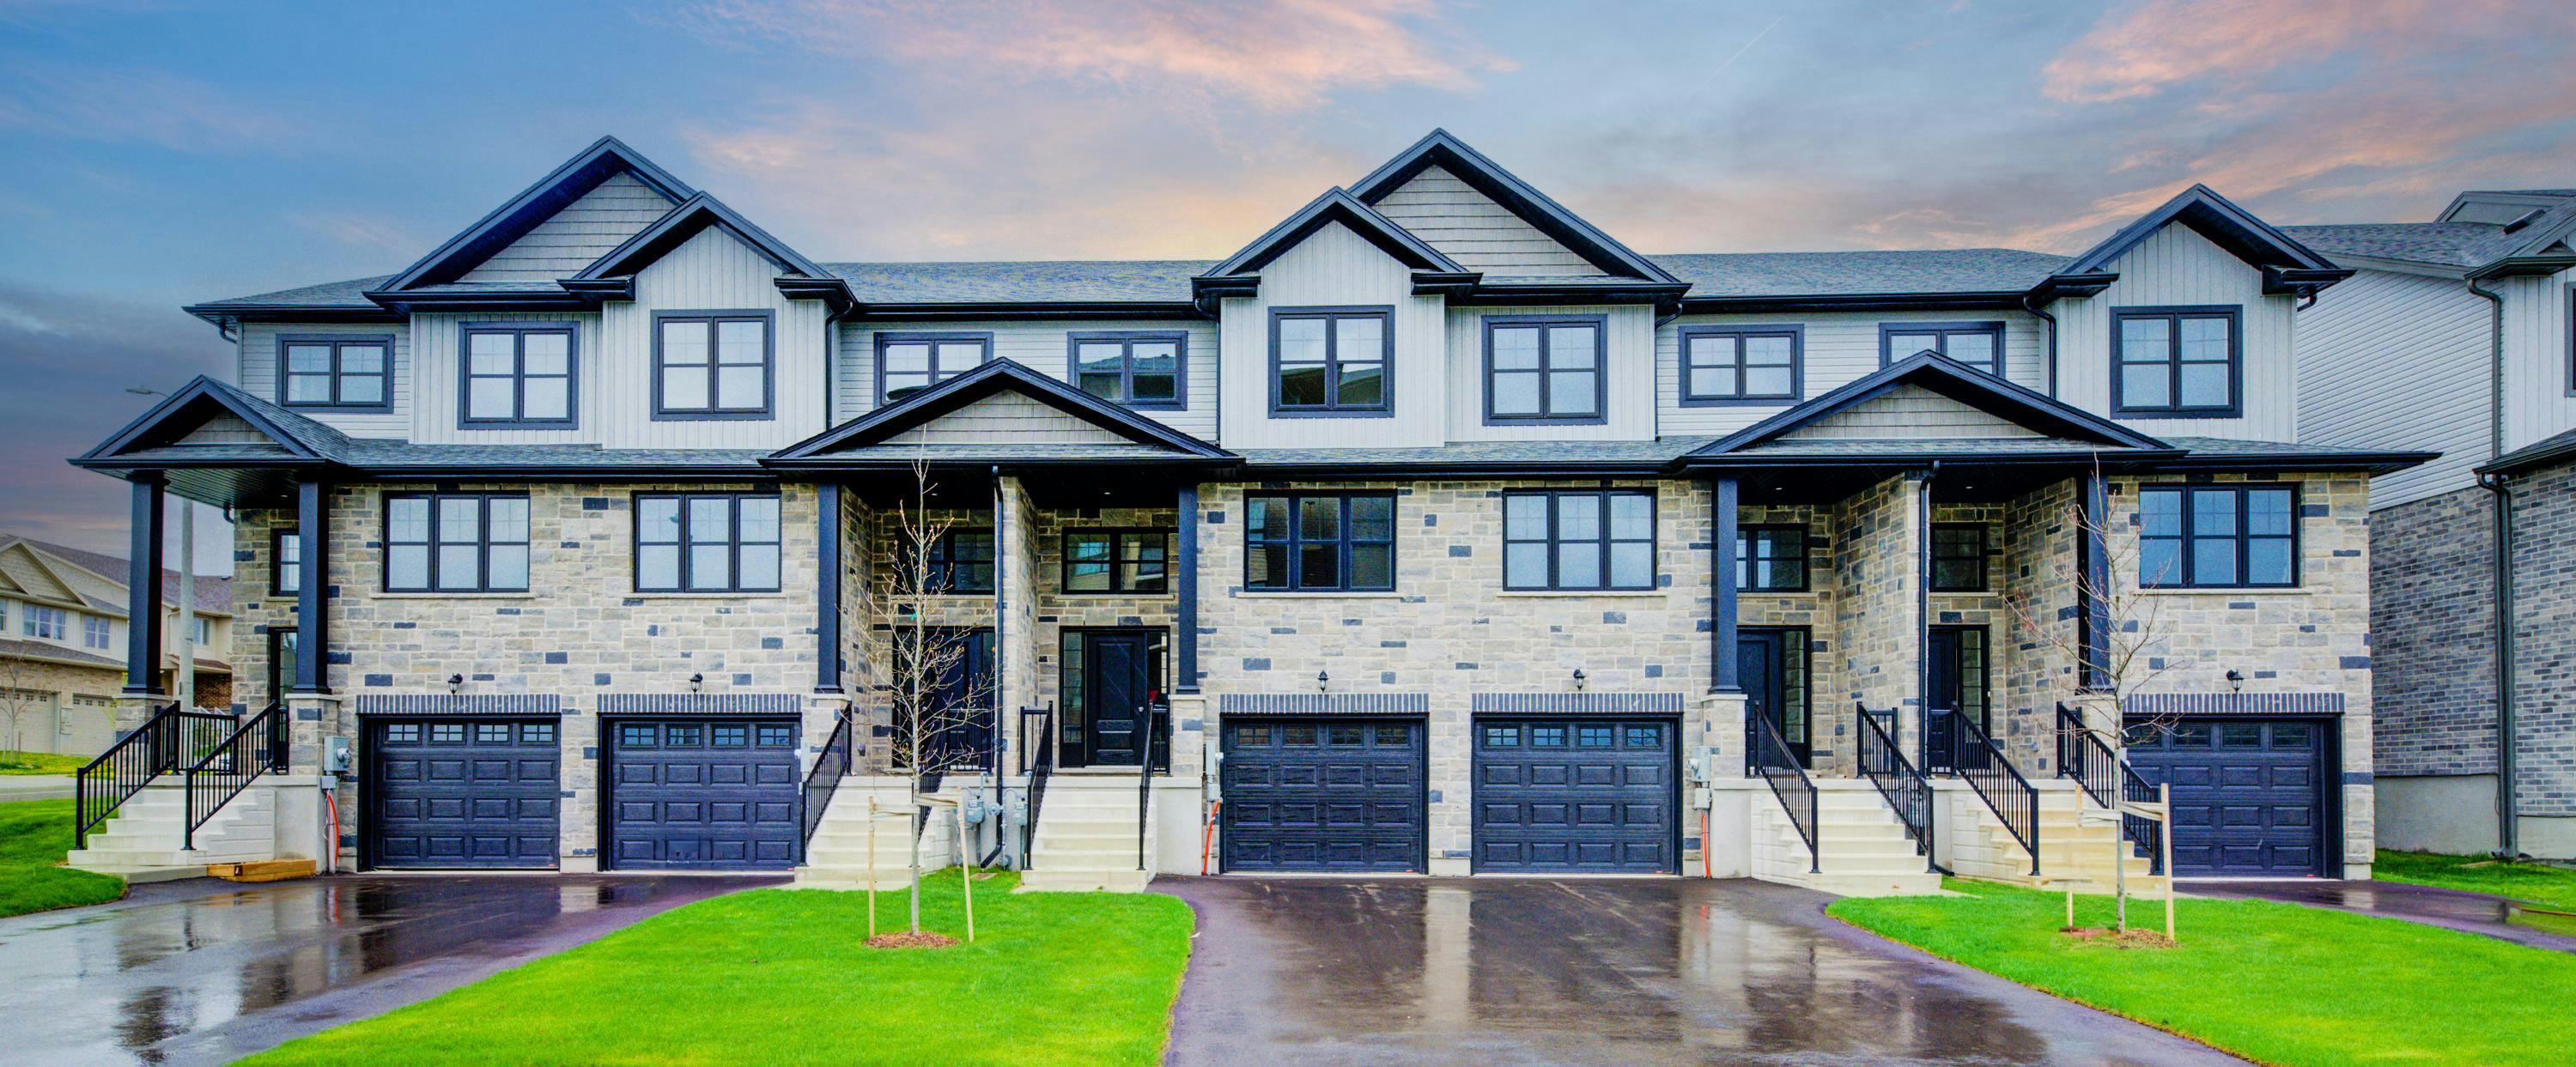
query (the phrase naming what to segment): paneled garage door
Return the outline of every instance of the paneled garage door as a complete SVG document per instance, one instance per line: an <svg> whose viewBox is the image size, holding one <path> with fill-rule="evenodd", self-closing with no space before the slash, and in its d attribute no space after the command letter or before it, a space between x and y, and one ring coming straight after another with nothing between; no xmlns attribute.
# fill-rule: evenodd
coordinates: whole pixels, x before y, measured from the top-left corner
<svg viewBox="0 0 2576 1067"><path fill-rule="evenodd" d="M556 720L423 719L371 722L366 792L374 818L369 829L369 863L383 868L549 868L558 863L560 751Z"/></svg>
<svg viewBox="0 0 2576 1067"><path fill-rule="evenodd" d="M1325 720L1257 718L1226 722L1223 729L1223 855L1225 871L1421 871L1425 869L1426 751L1424 721L1416 719Z"/></svg>
<svg viewBox="0 0 2576 1067"><path fill-rule="evenodd" d="M1475 869L1480 872L1668 873L1677 870L1675 731L1670 721L1572 719L1486 720L1477 721L1474 759Z"/></svg>
<svg viewBox="0 0 2576 1067"><path fill-rule="evenodd" d="M2174 867L2178 876L2322 876L2326 867L2323 794L2325 722L2308 720L2184 719L2162 728L2132 724L2128 756L2147 782L2171 784L2175 808Z"/></svg>
<svg viewBox="0 0 2576 1067"><path fill-rule="evenodd" d="M621 720L610 723L610 780L607 864L616 869L788 869L796 864L801 837L797 723L792 719Z"/></svg>

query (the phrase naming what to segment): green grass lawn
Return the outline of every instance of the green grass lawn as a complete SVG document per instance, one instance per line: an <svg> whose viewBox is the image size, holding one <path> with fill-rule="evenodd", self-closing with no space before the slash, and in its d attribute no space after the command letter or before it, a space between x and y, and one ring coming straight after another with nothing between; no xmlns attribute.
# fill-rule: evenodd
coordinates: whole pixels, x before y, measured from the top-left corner
<svg viewBox="0 0 2576 1067"><path fill-rule="evenodd" d="M88 762L86 758L54 754L0 749L0 775L72 775Z"/></svg>
<svg viewBox="0 0 2576 1067"><path fill-rule="evenodd" d="M2377 853L2373 868L2373 879L2500 895L2557 910L2576 911L2576 870L2531 863L2488 863L2486 857L2430 854L2382 850Z"/></svg>
<svg viewBox="0 0 2576 1067"><path fill-rule="evenodd" d="M1964 897L1903 897L1837 900L1827 913L1863 928L2004 978L2200 1040L2250 1059L2275 1064L2566 1064L2571 1015L2566 990L2576 989L2576 956L2410 923L2266 901L2185 898L2179 905L2179 946L2168 949L2130 949L2075 941L2060 934L2064 896L1967 881L1950 882ZM2109 897L2079 898L2078 925L2107 927L2112 917ZM2133 925L2161 930L2161 901L2132 901Z"/></svg>
<svg viewBox="0 0 2576 1067"><path fill-rule="evenodd" d="M513 969L426 1002L289 1043L248 1064L427 1063L905 1063L909 1064L1094 1063L1150 1064L1159 1061L1190 942L1193 915L1177 898L1153 894L1008 894L1017 877L1006 873L975 885L979 941L946 949L864 949L866 893L761 889L687 905L581 947ZM925 882L924 928L962 937L959 875L952 869ZM880 931L900 928L905 895L879 893Z"/></svg>
<svg viewBox="0 0 2576 1067"><path fill-rule="evenodd" d="M72 846L71 799L0 802L0 917L117 900L125 894L125 881L119 877L58 867Z"/></svg>

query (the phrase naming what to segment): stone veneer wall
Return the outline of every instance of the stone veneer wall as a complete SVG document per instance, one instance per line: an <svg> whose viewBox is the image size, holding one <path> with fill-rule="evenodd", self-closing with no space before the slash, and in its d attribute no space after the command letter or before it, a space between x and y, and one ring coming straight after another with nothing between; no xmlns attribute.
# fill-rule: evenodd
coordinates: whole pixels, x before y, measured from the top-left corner
<svg viewBox="0 0 2576 1067"><path fill-rule="evenodd" d="M1819 717L1832 728L1817 731L1813 765L1837 776L1855 774L1854 703L1876 710L1898 709L1899 742L1910 751L1919 726L1921 626L1922 482L1910 476L1894 476L1853 494L1835 507L1838 544L1836 622L1845 687Z"/></svg>
<svg viewBox="0 0 2576 1067"><path fill-rule="evenodd" d="M2079 696L2081 681L2072 649L2079 638L2081 518L2082 479L2065 479L2025 493L2003 505L2001 528L2003 555L1995 571L2003 591L2008 620L1990 631L1999 659L1993 675L1998 684L1997 740L2009 759L2029 774L2055 774L2056 707Z"/></svg>
<svg viewBox="0 0 2576 1067"><path fill-rule="evenodd" d="M868 592L862 626L850 630L851 659L863 681L853 697L861 728L871 741L860 765L869 773L889 773L898 761L891 746L894 734L893 687L898 681L892 664L894 626L914 621L900 612L917 611L921 623L935 627L992 628L995 597L987 592L914 598L895 595L912 564L901 548L910 529L935 536L954 531L988 531L994 528L990 509L920 508L909 498L862 505L867 515L863 535L846 555L860 571L854 581Z"/></svg>
<svg viewBox="0 0 2576 1067"><path fill-rule="evenodd" d="M2442 775L2492 775L2496 770L2495 734L2494 513L2490 492L2474 486L2374 512L2370 518L2376 774L2387 776Z"/></svg>
<svg viewBox="0 0 2576 1067"><path fill-rule="evenodd" d="M2016 667L2015 644L2016 615L2009 602L2011 556L2008 551L2007 504L1939 503L1942 486L1937 479L1934 484L1933 522L1937 524L1975 524L1985 530L1987 584L1981 592L1929 592L1930 625L1936 627L1979 627L1985 634L1986 682L1990 732L2011 760L2026 771L2035 765L2025 761L2027 725L2023 717L2012 712L2006 680Z"/></svg>
<svg viewBox="0 0 2576 1067"><path fill-rule="evenodd" d="M1845 664L1838 650L1842 647L1837 611L1842 585L1835 507L1793 505L1740 505L1739 525L1799 525L1807 530L1808 590L1804 592L1763 593L1738 591L1738 628L1803 628L1808 638L1808 710L1813 753L1831 753L1836 726L1850 729ZM1741 770L1743 742L1739 734L1722 737L1722 748Z"/></svg>
<svg viewBox="0 0 2576 1067"><path fill-rule="evenodd" d="M2576 464L2564 463L2513 477L2515 608L2515 795L2524 851L2555 857L2576 856L2576 826L2556 821L2576 818L2576 554Z"/></svg>

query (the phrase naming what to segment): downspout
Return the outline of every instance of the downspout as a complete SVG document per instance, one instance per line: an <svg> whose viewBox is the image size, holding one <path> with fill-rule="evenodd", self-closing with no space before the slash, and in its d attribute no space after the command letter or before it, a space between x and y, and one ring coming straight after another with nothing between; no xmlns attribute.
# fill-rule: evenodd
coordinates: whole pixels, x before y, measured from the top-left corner
<svg viewBox="0 0 2576 1067"><path fill-rule="evenodd" d="M2046 345L2045 360L2047 381L2046 394L2054 400L2058 395L2058 336L2059 320L2051 313L2044 310L2029 294L2025 294L2020 301L2023 309L2046 322Z"/></svg>
<svg viewBox="0 0 2576 1067"><path fill-rule="evenodd" d="M992 771L997 812L992 821L995 832L994 848L980 860L981 865L989 867L1006 846L1009 836L1002 829L1000 812L1009 808L1004 801L1007 735L1004 725L1007 604L1006 553L1008 540L1002 523L1004 498L1001 468L998 464L991 466L994 557L994 639L988 653L993 680L990 701L992 717ZM1021 857L1022 870L1026 868L1027 857ZM972 855L973 845L966 845L966 851Z"/></svg>
<svg viewBox="0 0 2576 1067"><path fill-rule="evenodd" d="M2495 678L2498 855L2510 857L2518 854L2515 752L2514 631L2514 595L2511 555L2513 547L2511 496L2506 475L2478 475L2478 483L2489 491L2493 507L2492 577L2493 595ZM2503 349L2503 301L2500 294L2482 287L2473 275L2464 281L2469 291L2491 303L2490 446L2492 459L2503 455L2504 358Z"/></svg>

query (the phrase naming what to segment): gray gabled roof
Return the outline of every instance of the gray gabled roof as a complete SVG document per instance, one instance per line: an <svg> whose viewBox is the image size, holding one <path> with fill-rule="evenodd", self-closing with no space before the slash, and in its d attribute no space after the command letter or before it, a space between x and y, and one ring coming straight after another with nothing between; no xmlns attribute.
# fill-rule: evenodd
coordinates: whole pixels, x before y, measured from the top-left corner
<svg viewBox="0 0 2576 1067"><path fill-rule="evenodd" d="M1214 260L1151 260L1129 261L1068 260L1064 261L828 262L820 266L848 282L861 304L1034 303L1163 302L1185 304L1191 300L1191 278L1216 265Z"/></svg>
<svg viewBox="0 0 2576 1067"><path fill-rule="evenodd" d="M2289 226L2282 229L2327 256L2356 256L2455 267L2470 267L2480 263L2475 250L2500 230L2496 225L2454 222L2450 223L2368 223Z"/></svg>
<svg viewBox="0 0 2576 1067"><path fill-rule="evenodd" d="M2541 440L2501 456L2478 468L2481 473L2514 474L2576 457L2576 428Z"/></svg>
<svg viewBox="0 0 2576 1067"><path fill-rule="evenodd" d="M2068 257L2006 248L1974 249L1724 254L1668 254L1649 257L1691 287L1687 297L2023 292L2069 263Z"/></svg>

